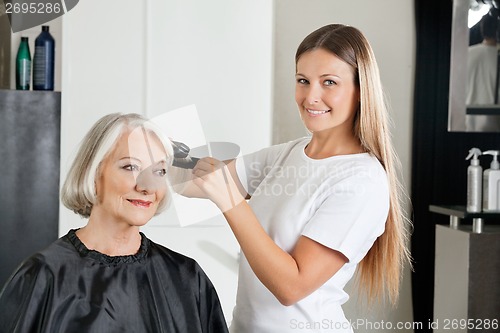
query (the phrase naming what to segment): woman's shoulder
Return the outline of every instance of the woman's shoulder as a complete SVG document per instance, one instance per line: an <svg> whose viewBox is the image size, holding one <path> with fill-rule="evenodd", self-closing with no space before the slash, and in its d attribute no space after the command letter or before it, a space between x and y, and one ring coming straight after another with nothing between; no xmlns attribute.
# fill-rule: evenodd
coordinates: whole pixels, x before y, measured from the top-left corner
<svg viewBox="0 0 500 333"><path fill-rule="evenodd" d="M379 170L385 173L385 170L382 164L378 159L377 157L370 153L363 153L359 154L354 154L353 156L358 158L353 159L360 165L363 165L364 167L372 169Z"/></svg>
<svg viewBox="0 0 500 333"><path fill-rule="evenodd" d="M312 138L308 137L301 137L299 138L284 142L275 144L262 149L259 151L279 153L288 152L289 152L298 147L305 147L310 140Z"/></svg>
<svg viewBox="0 0 500 333"><path fill-rule="evenodd" d="M310 142L310 137L303 137L286 142L273 145L269 147L263 149L261 152L268 156L267 158L273 160L274 162L287 160L291 156L297 157L301 155L305 146Z"/></svg>
<svg viewBox="0 0 500 333"><path fill-rule="evenodd" d="M381 190L387 190L388 184L388 179L386 171L380 161L374 155L367 153L337 156L329 160L324 166L327 171L328 176L325 180L325 184L333 184L337 191L336 185L341 186L359 187L365 189L370 193L380 193Z"/></svg>
<svg viewBox="0 0 500 333"><path fill-rule="evenodd" d="M370 153L357 153L359 154L354 154L335 156L328 161L333 165L338 164L336 165L344 166L355 169L360 171L365 170L375 170L385 174L385 170L383 166L376 156L375 156Z"/></svg>
<svg viewBox="0 0 500 333"><path fill-rule="evenodd" d="M28 280L39 281L51 279L51 278L58 269L59 263L61 262L60 249L62 246L64 249L63 241L60 238L45 248L33 254L22 261L13 273L10 279L10 283L12 284L20 283L20 281Z"/></svg>
<svg viewBox="0 0 500 333"><path fill-rule="evenodd" d="M175 265L176 267L190 271L197 272L201 269L199 265L196 260L188 256L173 250L162 245L154 242L148 238L150 244L149 249L149 256L154 258L157 257L163 259L161 260L171 265Z"/></svg>
<svg viewBox="0 0 500 333"><path fill-rule="evenodd" d="M44 266L49 267L59 262L70 254L74 256L75 252L72 248L67 240L67 236L63 236L50 244L46 247L40 250L31 256L27 258L24 262L28 263L35 266Z"/></svg>
<svg viewBox="0 0 500 333"><path fill-rule="evenodd" d="M155 268L155 270L159 270L163 272L162 275L169 278L170 280L175 281L180 285L184 285L188 288L195 286L208 286L209 288L213 288L211 281L204 271L195 259L170 249L162 245L156 243L150 240L150 244L148 256L150 262Z"/></svg>

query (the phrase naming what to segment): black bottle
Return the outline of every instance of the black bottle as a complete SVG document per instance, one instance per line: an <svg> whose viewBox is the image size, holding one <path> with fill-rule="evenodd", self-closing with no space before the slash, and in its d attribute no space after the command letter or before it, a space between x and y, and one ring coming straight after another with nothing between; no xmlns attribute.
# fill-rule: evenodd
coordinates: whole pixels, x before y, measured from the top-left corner
<svg viewBox="0 0 500 333"><path fill-rule="evenodd" d="M49 26L42 26L42 31L35 41L35 48L33 60L33 90L54 90L54 73L55 51L55 42L49 31Z"/></svg>

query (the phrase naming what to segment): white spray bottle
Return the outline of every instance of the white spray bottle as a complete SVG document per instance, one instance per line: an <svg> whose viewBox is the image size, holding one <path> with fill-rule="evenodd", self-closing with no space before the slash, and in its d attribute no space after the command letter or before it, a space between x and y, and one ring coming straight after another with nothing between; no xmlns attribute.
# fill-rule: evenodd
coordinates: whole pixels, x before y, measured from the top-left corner
<svg viewBox="0 0 500 333"><path fill-rule="evenodd" d="M466 208L468 212L481 212L482 208L482 168L479 162L478 156L482 154L478 148L473 148L469 150L469 154L466 158L466 161L472 157L471 164L467 170L467 206Z"/></svg>
<svg viewBox="0 0 500 333"><path fill-rule="evenodd" d="M500 211L500 166L498 158L500 151L492 150L487 150L483 154L493 156L493 160L490 165L490 169L485 169L483 177L483 211Z"/></svg>

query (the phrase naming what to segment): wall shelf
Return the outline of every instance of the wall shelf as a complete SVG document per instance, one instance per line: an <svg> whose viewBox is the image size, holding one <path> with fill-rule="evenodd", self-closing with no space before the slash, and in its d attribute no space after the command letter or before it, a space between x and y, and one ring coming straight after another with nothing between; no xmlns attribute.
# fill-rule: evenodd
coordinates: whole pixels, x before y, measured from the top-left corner
<svg viewBox="0 0 500 333"><path fill-rule="evenodd" d="M500 116L500 109L499 105L485 105L483 106L476 106L478 107L468 106L466 109L466 114L469 115L491 115Z"/></svg>
<svg viewBox="0 0 500 333"><path fill-rule="evenodd" d="M477 233L481 233L484 228L484 220L487 219L490 223L499 224L500 216L500 212L489 212L471 213L466 211L466 206L458 205L429 205L429 211L440 214L444 215L448 215L450 218L450 227L457 229L460 224L462 219L472 219L472 228L473 232Z"/></svg>

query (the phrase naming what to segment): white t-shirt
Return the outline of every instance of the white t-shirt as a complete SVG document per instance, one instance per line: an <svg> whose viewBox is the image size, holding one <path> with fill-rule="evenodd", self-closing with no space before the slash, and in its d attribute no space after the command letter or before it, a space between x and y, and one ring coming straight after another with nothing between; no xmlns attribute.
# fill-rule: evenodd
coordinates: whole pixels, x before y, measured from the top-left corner
<svg viewBox="0 0 500 333"><path fill-rule="evenodd" d="M468 70L466 101L466 105L475 105L494 104L497 70L497 55L498 53L497 46L486 45L481 43L469 47L468 52L467 66Z"/></svg>
<svg viewBox="0 0 500 333"><path fill-rule="evenodd" d="M251 197L249 203L263 227L276 244L287 252L292 251L299 237L303 235L344 254L349 260L334 276L313 293L291 306L283 306L256 277L243 254L240 263L237 300L230 332L239 333L333 332L353 332L340 306L349 299L343 289L354 273L357 265L366 254L378 236L384 232L389 206L388 180L384 169L376 158L367 153L338 156L317 160L309 158L303 150L311 139L307 137L261 150L238 159L236 165L238 176Z"/></svg>
<svg viewBox="0 0 500 333"><path fill-rule="evenodd" d="M468 74L466 90L466 105L493 105L495 101L495 92L497 72L497 57L498 53L497 46L487 45L481 43L469 47L467 63ZM496 131L500 125L500 116L470 115L466 115L466 128L470 131Z"/></svg>

